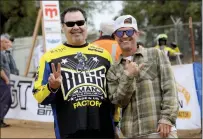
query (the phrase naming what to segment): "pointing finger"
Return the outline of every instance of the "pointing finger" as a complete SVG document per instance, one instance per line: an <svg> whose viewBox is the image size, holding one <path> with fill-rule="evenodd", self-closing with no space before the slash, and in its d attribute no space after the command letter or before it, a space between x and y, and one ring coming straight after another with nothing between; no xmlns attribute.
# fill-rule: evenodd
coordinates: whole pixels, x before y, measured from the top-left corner
<svg viewBox="0 0 203 139"><path fill-rule="evenodd" d="M51 80L55 80L55 78L54 74L50 74L50 78Z"/></svg>
<svg viewBox="0 0 203 139"><path fill-rule="evenodd" d="M62 64L58 63L57 68L57 73L60 74L61 74L61 65Z"/></svg>
<svg viewBox="0 0 203 139"><path fill-rule="evenodd" d="M52 73L55 74L56 73L56 69L54 63L51 63Z"/></svg>
<svg viewBox="0 0 203 139"><path fill-rule="evenodd" d="M48 79L49 84L53 84L53 83L55 80L55 78L53 74L50 74L49 78Z"/></svg>
<svg viewBox="0 0 203 139"><path fill-rule="evenodd" d="M49 77L48 80L48 82L51 82L51 77Z"/></svg>

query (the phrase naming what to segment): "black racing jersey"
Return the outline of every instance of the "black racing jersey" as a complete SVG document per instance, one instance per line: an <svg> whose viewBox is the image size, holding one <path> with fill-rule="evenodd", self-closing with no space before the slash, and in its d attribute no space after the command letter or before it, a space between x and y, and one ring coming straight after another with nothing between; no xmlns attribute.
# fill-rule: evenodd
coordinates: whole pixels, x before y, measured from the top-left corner
<svg viewBox="0 0 203 139"><path fill-rule="evenodd" d="M111 137L114 133L113 120L112 111L113 107L108 98L106 87L106 73L109 68L112 61L109 52L102 48L94 46L93 44L86 44L78 47L65 44L64 45L60 45L44 54L41 59L33 91L34 97L39 101L37 102L44 104L48 104L50 103L55 104L56 117L55 115L54 117L58 124L59 130L61 136L65 136L76 133L77 131L84 130L97 130L108 135L105 137ZM51 63L58 64L56 63L61 63L62 84L60 89L56 93L52 93L49 88L48 82L48 78L51 72Z"/></svg>

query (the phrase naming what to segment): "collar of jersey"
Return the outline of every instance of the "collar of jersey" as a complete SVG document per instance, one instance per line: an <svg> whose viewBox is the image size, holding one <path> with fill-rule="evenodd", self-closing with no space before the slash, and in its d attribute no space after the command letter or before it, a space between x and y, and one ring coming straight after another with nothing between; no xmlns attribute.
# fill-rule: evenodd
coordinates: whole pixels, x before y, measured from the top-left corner
<svg viewBox="0 0 203 139"><path fill-rule="evenodd" d="M68 44L65 42L64 45L68 47L76 48L80 48L85 47L89 45L87 42L85 44L77 46Z"/></svg>

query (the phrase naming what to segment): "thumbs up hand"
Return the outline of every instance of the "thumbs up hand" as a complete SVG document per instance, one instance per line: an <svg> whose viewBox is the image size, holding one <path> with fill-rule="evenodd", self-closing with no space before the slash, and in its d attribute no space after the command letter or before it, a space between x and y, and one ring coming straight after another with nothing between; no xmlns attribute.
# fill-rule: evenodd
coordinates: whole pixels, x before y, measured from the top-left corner
<svg viewBox="0 0 203 139"><path fill-rule="evenodd" d="M124 71L127 76L137 76L139 72L142 68L142 67L145 65L141 64L138 66L139 65L135 63L137 62L131 62L128 60L126 60L125 67L124 66Z"/></svg>

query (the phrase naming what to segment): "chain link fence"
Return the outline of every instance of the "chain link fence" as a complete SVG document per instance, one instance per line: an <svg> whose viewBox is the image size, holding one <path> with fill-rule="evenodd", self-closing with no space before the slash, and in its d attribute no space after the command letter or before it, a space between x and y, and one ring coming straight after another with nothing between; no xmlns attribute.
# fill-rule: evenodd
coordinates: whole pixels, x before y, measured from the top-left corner
<svg viewBox="0 0 203 139"><path fill-rule="evenodd" d="M168 35L167 45L170 46L171 41L172 42L176 42L178 45L180 50L183 55L183 58L181 58L182 64L192 63L192 50L190 40L190 35L189 24L180 24L176 25L167 25L163 26L149 27L141 29L140 30L144 31L144 36L143 34L140 38L140 42L141 41L144 43L145 47L153 47L158 44L156 39L158 35L164 33ZM196 58L195 62L201 62L202 60L202 23L200 22L193 22L193 30L195 46L195 58ZM172 64L178 64L176 63L172 62L174 63Z"/></svg>

